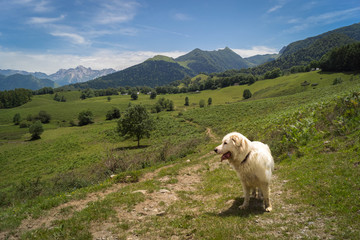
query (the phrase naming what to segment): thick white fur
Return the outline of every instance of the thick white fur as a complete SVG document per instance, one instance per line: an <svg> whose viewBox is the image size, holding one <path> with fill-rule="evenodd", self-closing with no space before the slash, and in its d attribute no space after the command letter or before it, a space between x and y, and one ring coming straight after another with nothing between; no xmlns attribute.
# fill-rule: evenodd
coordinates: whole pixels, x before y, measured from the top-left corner
<svg viewBox="0 0 360 240"><path fill-rule="evenodd" d="M250 193L257 188L262 192L266 211L270 212L272 208L269 195L270 195L270 184L273 168L274 170L274 162L268 145L255 141L251 141L241 134L236 132L233 132L226 135L222 140L222 144L215 148L215 152L223 154L230 152L232 157L228 158L229 162L236 171L242 183L244 194L244 201L240 208L243 209L249 207ZM245 161L246 156L248 156Z"/></svg>

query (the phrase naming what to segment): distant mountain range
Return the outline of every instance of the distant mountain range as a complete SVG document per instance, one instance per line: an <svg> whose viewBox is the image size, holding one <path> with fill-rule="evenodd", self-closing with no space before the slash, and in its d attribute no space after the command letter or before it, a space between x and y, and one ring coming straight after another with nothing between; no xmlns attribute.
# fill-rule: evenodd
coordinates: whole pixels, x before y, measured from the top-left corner
<svg viewBox="0 0 360 240"><path fill-rule="evenodd" d="M28 72L20 70L13 70L9 69L5 70L0 70L0 75L9 76L16 74L27 75L31 75L39 79L45 79L54 81L57 85L61 86L74 83L85 82L92 79L115 72L115 69L92 70L94 69L83 67L81 65L75 68L65 69L61 69L55 73L50 75L40 72ZM20 76L17 76L18 80ZM1 85L0 88L1 90Z"/></svg>
<svg viewBox="0 0 360 240"><path fill-rule="evenodd" d="M54 88L59 86L54 81L47 79L41 79L37 78L32 75L26 75L15 73L17 74L10 75L8 76L0 75L0 89L1 91L6 90L12 90L16 88L23 88L33 90L37 90L44 87L50 87Z"/></svg>
<svg viewBox="0 0 360 240"><path fill-rule="evenodd" d="M94 89L123 86L148 86L152 87L164 85L177 80L180 80L187 76L194 76L200 73L206 73L221 72L232 69L239 69L252 67L257 65L274 59L278 55L271 55L259 56L247 59L243 58L227 47L223 49L212 51L204 51L198 48L186 54L175 59L165 56L159 55L149 59L142 63L114 73L86 82L71 85L70 88L96 88Z"/></svg>

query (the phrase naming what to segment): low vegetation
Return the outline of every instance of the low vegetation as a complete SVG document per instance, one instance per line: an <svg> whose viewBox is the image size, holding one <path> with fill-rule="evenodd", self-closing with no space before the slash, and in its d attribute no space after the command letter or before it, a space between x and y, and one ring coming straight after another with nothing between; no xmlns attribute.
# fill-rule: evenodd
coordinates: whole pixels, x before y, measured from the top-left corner
<svg viewBox="0 0 360 240"><path fill-rule="evenodd" d="M174 111L149 112L157 101L144 94L140 94L136 102L130 100L130 96L114 95L109 102L105 96L80 99L81 92L63 92L67 102L55 102L51 94L33 96L31 101L17 108L0 110L0 197L1 207L0 220L1 238L46 239L136 238L151 239L191 238L196 239L276 239L306 238L311 239L357 239L360 234L360 206L356 201L360 196L359 188L360 120L360 77L358 73L336 73L330 74L314 71L258 81L250 85L233 86L215 90L208 90L197 93L180 93L161 96L173 102ZM238 209L243 200L239 181L234 171L209 152L221 141L222 136L231 131L239 131L253 140L260 140L270 145L276 162L272 192L274 211L268 214L263 212L260 202L252 198L250 209L243 211ZM129 138L118 134L117 121L125 121L130 109L142 108L154 122L148 130L149 138ZM14 115L25 116L43 111L51 115L50 123L43 125L44 131L38 141L28 141L31 137L29 131L13 124ZM93 124L69 127L83 109L90 109ZM120 119L106 120L108 112L116 107L120 111ZM252 93L251 99L243 100L243 93L246 88ZM200 100L211 99L206 107L200 108ZM341 78L341 83L332 85L335 78ZM310 84L302 86L305 81Z"/></svg>

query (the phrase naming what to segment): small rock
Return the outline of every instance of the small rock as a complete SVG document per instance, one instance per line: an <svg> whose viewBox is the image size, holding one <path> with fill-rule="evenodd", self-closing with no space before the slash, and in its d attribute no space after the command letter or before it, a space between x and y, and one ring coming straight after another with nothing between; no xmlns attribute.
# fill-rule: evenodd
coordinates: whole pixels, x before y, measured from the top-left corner
<svg viewBox="0 0 360 240"><path fill-rule="evenodd" d="M166 189L160 189L159 192L162 193L170 193L170 191Z"/></svg>
<svg viewBox="0 0 360 240"><path fill-rule="evenodd" d="M192 160L188 159L187 158L186 162L190 162Z"/></svg>
<svg viewBox="0 0 360 240"><path fill-rule="evenodd" d="M167 213L164 211L160 211L162 212L159 212L155 215L159 216L163 216Z"/></svg>
<svg viewBox="0 0 360 240"><path fill-rule="evenodd" d="M113 178L117 175L113 174L109 177L112 178Z"/></svg>
<svg viewBox="0 0 360 240"><path fill-rule="evenodd" d="M132 192L133 193L139 193L146 194L147 192L147 190L137 190Z"/></svg>

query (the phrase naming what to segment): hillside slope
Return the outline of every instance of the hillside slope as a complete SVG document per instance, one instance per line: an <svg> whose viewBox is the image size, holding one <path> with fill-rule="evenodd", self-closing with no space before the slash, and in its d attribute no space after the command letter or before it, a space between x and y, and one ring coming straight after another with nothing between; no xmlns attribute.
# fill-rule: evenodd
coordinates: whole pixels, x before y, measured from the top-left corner
<svg viewBox="0 0 360 240"><path fill-rule="evenodd" d="M238 69L247 68L251 66L251 64L230 49L231 48L225 47L227 48L214 51L205 51L198 49L198 48L186 54L175 59L178 62L186 62L188 67L194 71L194 73L198 74L202 72L206 73L221 72L231 69Z"/></svg>
<svg viewBox="0 0 360 240"><path fill-rule="evenodd" d="M85 83L69 85L68 88L103 88L125 86L147 86L152 87L165 85L177 80L181 80L187 76L191 77L203 72L207 73L220 72L231 69L239 69L246 68L253 65L228 48L222 50L212 51L205 51L198 49L196 49L182 56L175 59L164 56L156 56L147 60L140 64L128 68L93 80Z"/></svg>
<svg viewBox="0 0 360 240"><path fill-rule="evenodd" d="M275 68L279 68L283 70L288 69L294 66L303 65L308 65L311 61L315 60L319 61L322 56L334 48L339 47L359 41L360 41L360 23L351 25L321 34L317 36L308 38L304 40L297 41L290 44L285 48L281 50L281 56L275 60L256 67L250 71L257 74L262 74Z"/></svg>
<svg viewBox="0 0 360 240"><path fill-rule="evenodd" d="M103 89L110 87L129 86L147 86L152 87L164 85L170 82L181 79L189 75L193 75L192 71L179 65L180 64L168 61L158 60L147 60L147 61L124 70L113 73L90 81L84 83L71 85L70 87L80 88L82 89L86 88Z"/></svg>
<svg viewBox="0 0 360 240"><path fill-rule="evenodd" d="M40 79L31 75L13 74L15 75L6 76L2 76L0 79L0 90L12 90L16 88L23 88L33 90L37 90L44 87L50 87L54 88L58 86L56 83L51 80L47 79Z"/></svg>

